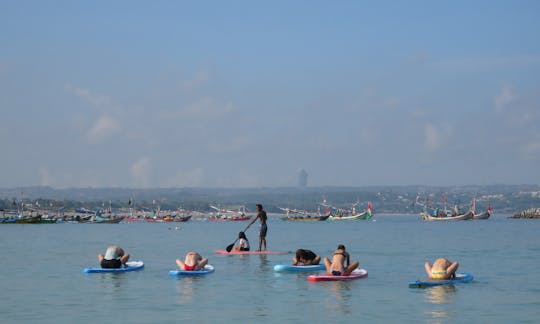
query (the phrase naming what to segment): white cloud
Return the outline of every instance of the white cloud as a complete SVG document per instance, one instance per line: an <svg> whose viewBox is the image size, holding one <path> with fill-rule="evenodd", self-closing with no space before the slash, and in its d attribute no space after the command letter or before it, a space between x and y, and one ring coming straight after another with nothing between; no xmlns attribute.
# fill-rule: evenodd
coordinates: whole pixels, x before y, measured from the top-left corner
<svg viewBox="0 0 540 324"><path fill-rule="evenodd" d="M73 86L70 84L65 84L65 90L74 95L84 100L97 107L109 107L113 106L111 99L107 96L93 93L89 90Z"/></svg>
<svg viewBox="0 0 540 324"><path fill-rule="evenodd" d="M142 157L135 161L130 168L130 171L133 181L137 186L144 187L148 186L152 175L152 161L147 157Z"/></svg>
<svg viewBox="0 0 540 324"><path fill-rule="evenodd" d="M211 152L221 154L232 152L243 152L248 149L252 142L251 142L250 138L246 137L235 137L233 138L223 138L218 142L214 142L209 144L209 148Z"/></svg>
<svg viewBox="0 0 540 324"><path fill-rule="evenodd" d="M266 184L260 176L254 175L250 175L243 173L245 174L234 175L230 175L224 176L214 179L215 182L212 185L219 187L225 187L238 188L245 187L243 188L252 187L259 187Z"/></svg>
<svg viewBox="0 0 540 324"><path fill-rule="evenodd" d="M475 57L453 58L437 61L431 61L433 66L441 68L446 70L457 71L459 70L464 71L491 70L506 68L517 68L531 66L537 66L540 62L540 55L515 55L517 56L497 57Z"/></svg>
<svg viewBox="0 0 540 324"><path fill-rule="evenodd" d="M50 171L46 168L41 168L39 171L40 181L40 185L43 186L52 186L56 185L56 183L55 179L52 175Z"/></svg>
<svg viewBox="0 0 540 324"><path fill-rule="evenodd" d="M224 103L216 101L213 97L204 97L184 107L180 107L173 111L167 111L160 114L160 118L164 120L177 119L216 119L221 117L224 115L235 111L236 109L232 102L226 102Z"/></svg>
<svg viewBox="0 0 540 324"><path fill-rule="evenodd" d="M91 144L96 144L101 142L117 133L121 128L121 126L118 121L109 116L101 116L88 131L86 134L87 141Z"/></svg>
<svg viewBox="0 0 540 324"><path fill-rule="evenodd" d="M494 105L497 112L501 112L508 108L511 103L515 101L516 97L513 90L509 85L505 84L506 85L503 85L500 93L494 97Z"/></svg>
<svg viewBox="0 0 540 324"><path fill-rule="evenodd" d="M534 140L527 143L523 146L523 150L525 154L528 158L531 158L540 157L540 140Z"/></svg>
<svg viewBox="0 0 540 324"><path fill-rule="evenodd" d="M197 117L218 116L230 112L234 111L234 105L230 102L224 103L220 103L210 97L205 97L187 107L184 111L186 115L191 116Z"/></svg>
<svg viewBox="0 0 540 324"><path fill-rule="evenodd" d="M431 123L427 123L424 127L424 148L429 152L434 152L439 150L442 144L442 140L441 135L437 128L432 124Z"/></svg>
<svg viewBox="0 0 540 324"><path fill-rule="evenodd" d="M210 79L210 74L206 71L198 71L192 80L185 80L180 83L180 86L181 90L186 91L191 91L197 87L198 87L207 83Z"/></svg>
<svg viewBox="0 0 540 324"><path fill-rule="evenodd" d="M205 174L203 168L195 168L195 169L184 171L178 171L172 178L165 180L165 187L171 186L176 187L195 187L204 185Z"/></svg>

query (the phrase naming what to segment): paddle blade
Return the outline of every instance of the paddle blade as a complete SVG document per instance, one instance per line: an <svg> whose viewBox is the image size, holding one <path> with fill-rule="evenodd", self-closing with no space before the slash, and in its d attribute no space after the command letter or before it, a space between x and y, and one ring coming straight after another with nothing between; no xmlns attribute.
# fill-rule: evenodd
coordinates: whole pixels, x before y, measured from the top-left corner
<svg viewBox="0 0 540 324"><path fill-rule="evenodd" d="M232 252L231 251L234 245L234 243L231 244L226 247L226 251L228 252Z"/></svg>

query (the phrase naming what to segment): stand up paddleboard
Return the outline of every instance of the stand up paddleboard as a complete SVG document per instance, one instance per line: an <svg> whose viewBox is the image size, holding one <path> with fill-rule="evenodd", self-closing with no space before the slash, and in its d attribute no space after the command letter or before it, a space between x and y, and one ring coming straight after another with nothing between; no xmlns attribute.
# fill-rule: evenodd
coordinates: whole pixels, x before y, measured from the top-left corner
<svg viewBox="0 0 540 324"><path fill-rule="evenodd" d="M409 288L421 288L437 286L446 285L452 285L458 283L467 283L473 280L473 275L469 273L457 273L455 279L444 280L438 279L427 279L423 281L421 280L414 281L409 283Z"/></svg>
<svg viewBox="0 0 540 324"><path fill-rule="evenodd" d="M83 269L83 273L118 273L135 271L140 270L144 267L144 265L143 261L128 261L124 267L120 268L87 268Z"/></svg>
<svg viewBox="0 0 540 324"><path fill-rule="evenodd" d="M251 255L251 254L260 255L272 255L283 254L287 254L291 253L290 251L284 252L286 251L234 251L228 252L225 250L218 250L220 249L216 250L215 251L216 254L226 254L235 255L239 254L242 255L246 254Z"/></svg>
<svg viewBox="0 0 540 324"><path fill-rule="evenodd" d="M279 264L274 266L274 271L287 272L301 272L312 271L325 270L325 265L321 264L317 265L309 265L299 266L289 265Z"/></svg>
<svg viewBox="0 0 540 324"><path fill-rule="evenodd" d="M325 274L311 275L307 277L308 282L309 281L348 281L358 279L367 278L368 276L368 272L364 269L356 268L358 269L353 270L350 275L346 276L342 275L335 275Z"/></svg>
<svg viewBox="0 0 540 324"><path fill-rule="evenodd" d="M173 270L169 271L169 275L174 276L199 276L208 274L214 272L214 268L212 265L206 264L203 269L190 271L184 270Z"/></svg>

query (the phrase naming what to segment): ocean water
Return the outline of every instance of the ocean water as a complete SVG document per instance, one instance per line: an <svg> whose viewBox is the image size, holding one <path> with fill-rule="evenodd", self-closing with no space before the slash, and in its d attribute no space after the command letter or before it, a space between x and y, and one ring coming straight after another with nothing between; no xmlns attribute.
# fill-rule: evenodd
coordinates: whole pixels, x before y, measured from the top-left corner
<svg viewBox="0 0 540 324"><path fill-rule="evenodd" d="M267 241L269 250L292 251L298 248L308 248L323 256L329 256L339 243L345 244L353 259L369 272L369 278L348 282L308 282L304 273L274 273L273 266L279 263L290 263L293 255L216 255L213 250L226 248L248 223L242 222L212 222L191 220L185 223L172 223L0 225L0 323L79 323L94 322L151 323L196 322L200 323L263 322L298 322L331 323L358 321L373 323L403 322L446 323L538 323L540 318L540 277L536 273L540 263L540 220L507 219L507 215L496 215L487 220L435 223L422 222L417 215L376 215L374 221L293 222L270 217ZM475 277L474 282L454 286L414 289L408 288L407 282L425 277L423 264L439 257L460 261L459 271L471 272ZM97 266L97 254L104 251L109 244L117 244L123 247L133 260L143 260L146 266L142 271L119 274L82 274L83 267ZM168 276L168 271L176 268L174 260L192 250L200 252L216 269L215 273L202 277L180 278ZM257 245L258 228L255 224L246 232L252 247Z"/></svg>

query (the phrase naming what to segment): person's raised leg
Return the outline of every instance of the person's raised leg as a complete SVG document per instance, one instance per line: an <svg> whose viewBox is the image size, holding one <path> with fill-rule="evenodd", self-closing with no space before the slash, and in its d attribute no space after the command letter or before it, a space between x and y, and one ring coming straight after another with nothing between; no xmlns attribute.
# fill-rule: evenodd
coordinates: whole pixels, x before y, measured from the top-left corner
<svg viewBox="0 0 540 324"><path fill-rule="evenodd" d="M203 268L204 268L204 266L208 263L208 259L206 258L204 258L198 262L197 266L197 270L199 270Z"/></svg>
<svg viewBox="0 0 540 324"><path fill-rule="evenodd" d="M128 261L130 256L129 254L125 254L121 256L120 260L122 264L126 264Z"/></svg>
<svg viewBox="0 0 540 324"><path fill-rule="evenodd" d="M351 272L355 270L359 266L359 262L357 261L355 261L349 265L344 271L343 275L350 275Z"/></svg>
<svg viewBox="0 0 540 324"><path fill-rule="evenodd" d="M326 268L326 272L329 274L332 274L332 272L331 268L332 264L330 260L326 257L325 256L323 260Z"/></svg>
<svg viewBox="0 0 540 324"><path fill-rule="evenodd" d="M180 259L176 259L176 263L181 270L185 270L185 266L184 262Z"/></svg>

